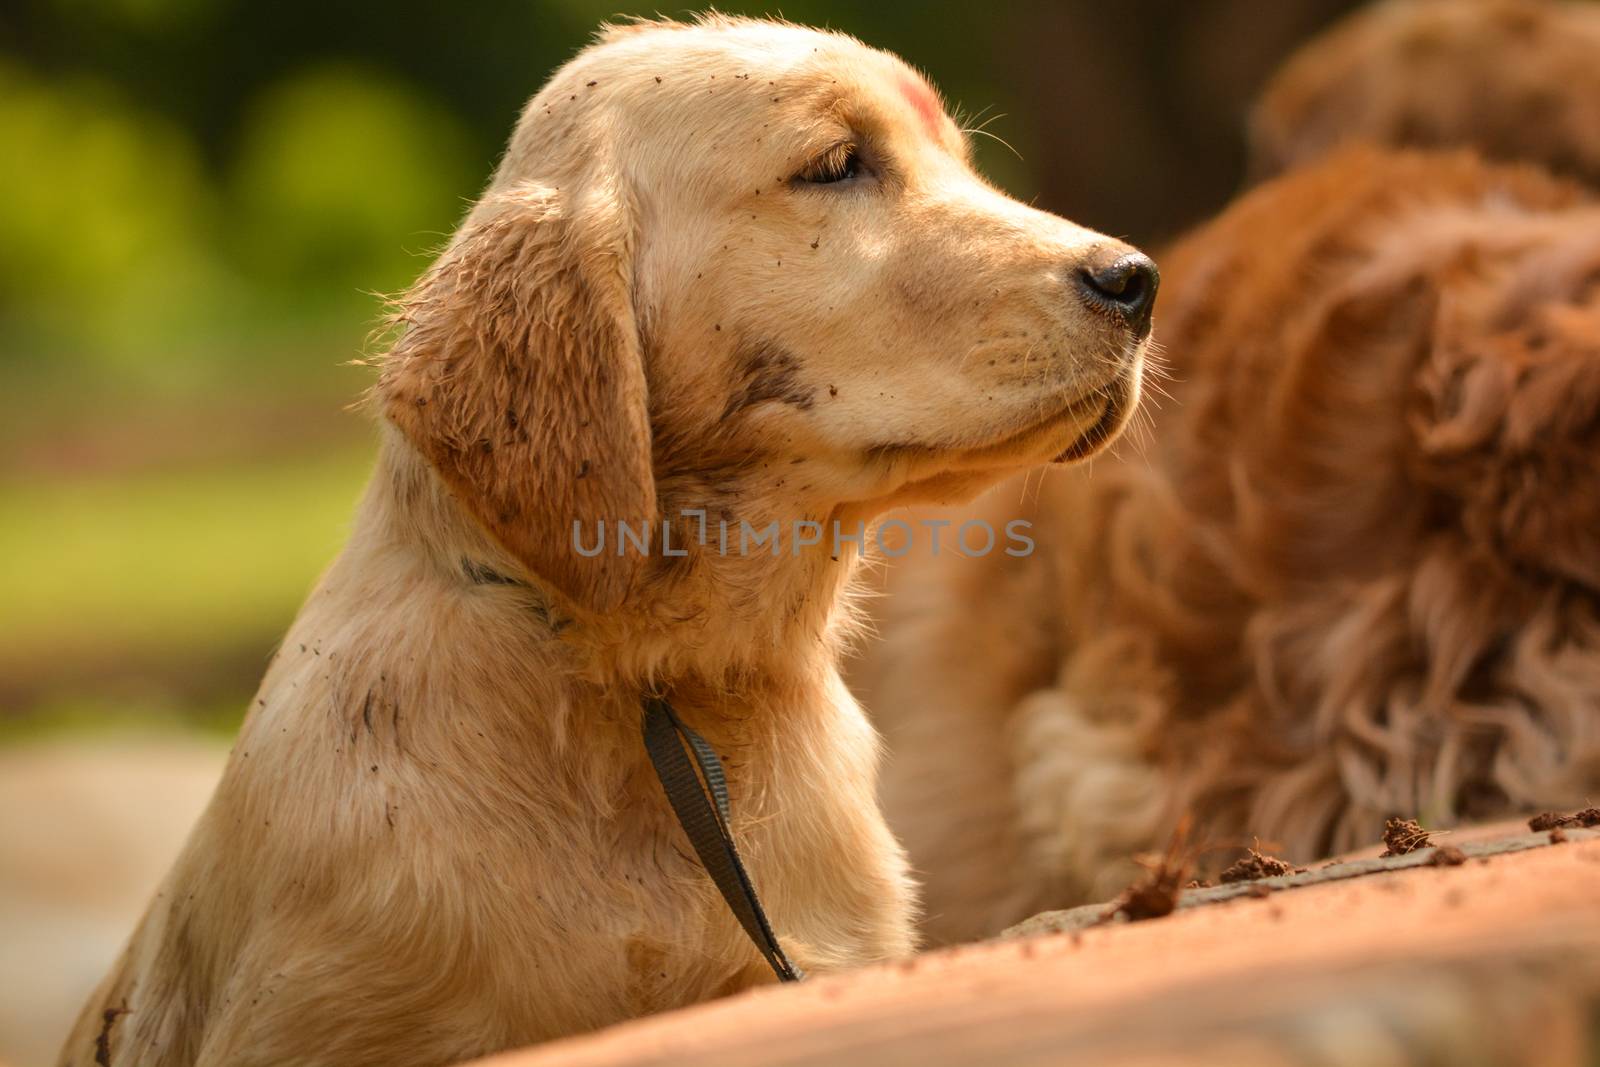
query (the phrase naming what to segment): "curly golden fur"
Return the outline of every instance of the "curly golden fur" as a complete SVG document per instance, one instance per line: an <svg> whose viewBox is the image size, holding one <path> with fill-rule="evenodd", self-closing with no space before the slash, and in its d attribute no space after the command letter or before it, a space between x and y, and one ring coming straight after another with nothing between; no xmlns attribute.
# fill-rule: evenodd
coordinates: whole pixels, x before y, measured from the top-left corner
<svg viewBox="0 0 1600 1067"><path fill-rule="evenodd" d="M734 831L788 953L805 969L822 972L911 951L914 897L903 856L874 803L878 740L836 671L860 541L721 554L703 524L837 521L846 532L897 502L966 499L1007 472L1099 448L1135 407L1147 327L1084 298L1083 275L1129 257L1127 246L1006 198L972 172L966 141L922 78L898 60L845 37L775 23L716 18L615 28L557 73L526 108L496 175L436 263L402 301L374 401L384 423L380 458L347 547L312 594L267 673L214 798L118 964L85 1009L61 1059L71 1065L442 1065L734 991L773 979L692 856L654 780L638 734L642 694L659 691L727 757ZM582 553L603 522L647 529L652 551Z"/></svg>
<svg viewBox="0 0 1600 1067"><path fill-rule="evenodd" d="M1583 0L1390 0L1363 8L1297 52L1268 85L1250 119L1251 173L1262 179L1307 163L1353 140L1394 147L1439 148L1472 147L1494 160L1535 162L1561 175L1600 185L1600 7Z"/></svg>
<svg viewBox="0 0 1600 1067"><path fill-rule="evenodd" d="M987 516L1031 515L1040 549L1030 558L929 559L894 576L884 642L865 667L864 694L892 749L883 795L891 823L926 879L927 930L941 941L983 936L1040 908L1106 898L1130 876L1129 857L1160 845L1186 811L1204 842L1246 844L1256 835L1299 863L1377 840L1388 815L1420 816L1429 827L1580 802L1600 789L1600 332L1600 208L1579 189L1530 169L1487 165L1468 155L1388 154L1361 148L1267 184L1185 239L1164 258L1169 297L1160 327L1174 373L1146 446L1046 480L1036 497L1015 482L984 499Z"/></svg>

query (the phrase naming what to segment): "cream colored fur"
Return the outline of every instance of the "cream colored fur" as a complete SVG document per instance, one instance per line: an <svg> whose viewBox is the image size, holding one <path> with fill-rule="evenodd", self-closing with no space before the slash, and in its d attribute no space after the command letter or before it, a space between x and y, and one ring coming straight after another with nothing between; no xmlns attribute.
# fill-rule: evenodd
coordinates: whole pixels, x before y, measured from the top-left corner
<svg viewBox="0 0 1600 1067"><path fill-rule="evenodd" d="M834 667L848 627L854 548L722 556L675 529L687 556L578 557L568 546L572 522L673 520L692 507L716 521L868 520L898 502L964 499L1010 470L1091 451L1115 434L1137 400L1143 341L1073 297L1076 274L1127 248L1006 198L972 173L963 137L916 72L846 37L770 23L721 19L615 28L555 75L527 107L494 179L433 268L399 305L397 338L373 399L384 421L381 456L348 546L314 591L270 667L213 801L117 966L85 1009L61 1062L111 1065L438 1064L577 1032L773 980L692 856L651 773L638 736L641 694L661 691L727 758L736 835L782 940L801 966L814 973L902 955L913 949L913 891L903 856L875 806L877 739ZM858 178L827 186L806 179L856 147Z"/></svg>

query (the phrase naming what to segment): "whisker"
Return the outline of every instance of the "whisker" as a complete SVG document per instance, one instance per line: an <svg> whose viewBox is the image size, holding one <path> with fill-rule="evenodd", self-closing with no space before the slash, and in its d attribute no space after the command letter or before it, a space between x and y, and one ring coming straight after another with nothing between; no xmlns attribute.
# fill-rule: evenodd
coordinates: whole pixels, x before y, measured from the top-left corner
<svg viewBox="0 0 1600 1067"><path fill-rule="evenodd" d="M1008 142L997 135L980 128L964 131L966 132L981 136L987 137L1001 144L1006 148L1020 161L1025 162L1024 158L1021 153Z"/></svg>
<svg viewBox="0 0 1600 1067"><path fill-rule="evenodd" d="M964 128L962 132L967 133L975 133L982 132L990 124L1000 119L1007 117L1006 113L997 113L975 126ZM972 121L975 121L982 116L982 111L977 115L972 116ZM987 106L984 110L988 110Z"/></svg>
<svg viewBox="0 0 1600 1067"><path fill-rule="evenodd" d="M959 129L970 123L976 122L995 105L989 104L970 114L967 113L964 107L958 105L952 117Z"/></svg>
<svg viewBox="0 0 1600 1067"><path fill-rule="evenodd" d="M1039 467L1039 479L1034 494L1033 505L1036 509L1042 495L1045 480L1052 474L1052 467L1049 465Z"/></svg>
<svg viewBox="0 0 1600 1067"><path fill-rule="evenodd" d="M1025 507L1028 493L1028 487L1034 473L1033 469L1029 469L1024 472L1021 488L1017 502L1019 508Z"/></svg>

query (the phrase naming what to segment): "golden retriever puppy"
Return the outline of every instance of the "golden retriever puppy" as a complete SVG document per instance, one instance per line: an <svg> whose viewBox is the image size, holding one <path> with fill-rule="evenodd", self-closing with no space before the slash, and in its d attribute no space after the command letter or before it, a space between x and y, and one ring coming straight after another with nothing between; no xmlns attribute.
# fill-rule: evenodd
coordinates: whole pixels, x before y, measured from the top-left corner
<svg viewBox="0 0 1600 1067"><path fill-rule="evenodd" d="M381 455L348 546L315 589L267 673L214 798L123 957L85 1010L62 1058L70 1065L442 1064L732 992L773 978L690 850L653 774L640 734L642 700L661 695L727 759L732 828L788 955L817 972L903 955L913 948L913 893L904 858L875 805L877 738L835 669L851 616L844 596L873 516L902 501L964 499L1011 470L1087 455L1112 438L1135 406L1156 281L1153 264L1127 246L1006 198L973 173L964 139L924 80L899 60L840 35L718 16L692 25L646 23L607 30L531 99L491 183L431 269L402 301L374 401L384 421Z"/></svg>
<svg viewBox="0 0 1600 1067"><path fill-rule="evenodd" d="M1251 173L1261 179L1309 162L1352 140L1397 147L1443 148L1474 147L1494 160L1536 162L1559 174L1600 186L1600 6L1577 0L1388 0L1359 11L1300 50L1270 82L1253 113L1250 128Z"/></svg>
<svg viewBox="0 0 1600 1067"><path fill-rule="evenodd" d="M1466 155L1391 154L1353 150L1259 188L1169 252L1161 333L1175 369L1146 447L1047 479L1037 495L1013 483L980 502L987 519L1030 518L1038 548L1030 557L931 558L897 576L866 700L891 749L883 796L890 820L926 881L927 930L936 941L983 936L1042 908L1108 898L1134 873L1131 856L1163 846L1179 817L1192 811L1199 843L1246 845L1256 836L1300 863L1377 840L1388 815L1419 816L1429 827L1581 802L1600 793L1600 209L1575 188L1530 169L1492 166Z"/></svg>

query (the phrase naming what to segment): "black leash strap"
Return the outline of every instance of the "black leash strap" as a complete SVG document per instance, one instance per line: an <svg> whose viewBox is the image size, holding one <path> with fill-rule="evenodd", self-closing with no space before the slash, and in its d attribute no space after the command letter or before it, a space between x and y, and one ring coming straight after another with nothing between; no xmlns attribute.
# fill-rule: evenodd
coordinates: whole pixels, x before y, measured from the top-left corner
<svg viewBox="0 0 1600 1067"><path fill-rule="evenodd" d="M680 720L668 702L658 697L644 698L642 728L645 747L668 800L697 855L732 912L781 981L798 981L804 975L785 955L774 934L730 832L730 811L725 776L720 759L704 738Z"/></svg>

